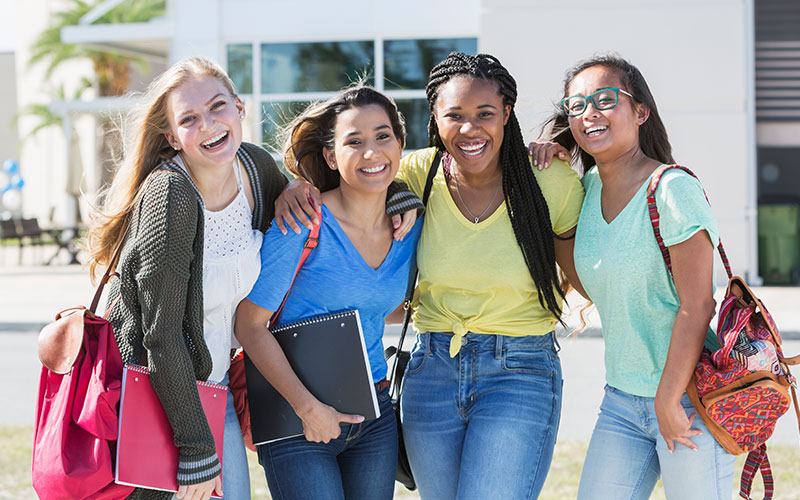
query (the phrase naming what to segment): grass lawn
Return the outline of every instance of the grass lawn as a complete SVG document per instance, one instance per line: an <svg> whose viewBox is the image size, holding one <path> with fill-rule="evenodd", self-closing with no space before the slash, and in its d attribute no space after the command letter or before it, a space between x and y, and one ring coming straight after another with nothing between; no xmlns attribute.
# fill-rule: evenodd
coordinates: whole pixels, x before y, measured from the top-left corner
<svg viewBox="0 0 800 500"><path fill-rule="evenodd" d="M0 427L0 499L33 500L37 498L30 484L32 427ZM559 442L556 447L552 466L540 498L544 500L559 500L575 498L583 459L587 443ZM770 446L770 457L776 484L775 500L795 500L800 498L800 475L796 466L800 461L800 448L787 446ZM248 452L251 478L252 499L265 500L270 498L263 473L254 453ZM410 492L398 484L395 497L404 500L418 499L416 492ZM732 500L738 499L738 480L744 458L742 455L737 461L735 476L736 480ZM657 500L665 499L660 482L650 499ZM763 498L760 480L757 480L752 498Z"/></svg>

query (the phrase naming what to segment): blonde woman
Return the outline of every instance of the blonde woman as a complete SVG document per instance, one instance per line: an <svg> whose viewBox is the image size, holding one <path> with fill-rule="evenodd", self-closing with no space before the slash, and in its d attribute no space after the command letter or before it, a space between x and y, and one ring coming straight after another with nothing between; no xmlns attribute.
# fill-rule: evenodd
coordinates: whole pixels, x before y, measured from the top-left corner
<svg viewBox="0 0 800 500"><path fill-rule="evenodd" d="M234 314L239 301L248 294L259 273L261 241L271 219L273 200L287 182L268 153L259 147L242 142L242 124L245 111L230 79L217 64L202 58L188 58L175 64L151 84L140 104L128 153L108 192L103 210L95 216L88 240L93 273L98 265L106 265L119 242L125 239L117 271L121 278L112 282L109 303L118 299L110 316L122 357L125 363L145 363L150 370L152 384L168 416L179 449L178 498L195 500L206 499L214 492L230 499L250 498L249 477L242 438L230 394L227 403L224 439L224 492L220 484L222 470L196 388L196 380L227 384ZM129 498L168 499L172 493L138 489Z"/></svg>

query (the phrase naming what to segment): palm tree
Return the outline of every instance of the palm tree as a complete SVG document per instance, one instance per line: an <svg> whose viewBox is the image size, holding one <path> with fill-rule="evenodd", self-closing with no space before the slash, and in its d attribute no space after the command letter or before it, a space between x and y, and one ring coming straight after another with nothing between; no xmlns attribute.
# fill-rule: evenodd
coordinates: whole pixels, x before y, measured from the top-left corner
<svg viewBox="0 0 800 500"><path fill-rule="evenodd" d="M70 5L66 9L54 14L49 27L39 35L32 47L29 65L42 63L47 64L46 78L49 78L54 70L67 61L88 58L93 64L95 76L94 85L96 85L99 96L119 96L125 93L130 82L131 72L131 64L135 62L146 67L144 61L121 55L92 48L77 44L66 44L61 41L61 29L66 26L77 25L81 18L102 2L102 0L69 0ZM105 24L143 22L165 14L166 8L166 0L136 0L127 2L112 9L97 20L97 24ZM118 139L111 121L105 118L101 118L104 140L101 145L100 184L105 186L110 179L113 168L111 164L113 145Z"/></svg>
<svg viewBox="0 0 800 500"><path fill-rule="evenodd" d="M82 161L80 157L78 132L73 129L70 136L70 141L67 145L70 158L68 162L68 170L66 192L74 199L75 215L75 223L80 224L82 220L78 200L81 195L82 173ZM61 128L65 127L65 117L52 111L48 104L33 103L23 108L18 114L13 117L12 126L16 127L21 117L29 116L39 121L22 139L23 144L42 130L54 126ZM84 77L73 94L69 96L70 100L78 100L86 89L93 85L92 81ZM68 99L64 86L62 83L55 92L51 92L54 100L64 101Z"/></svg>

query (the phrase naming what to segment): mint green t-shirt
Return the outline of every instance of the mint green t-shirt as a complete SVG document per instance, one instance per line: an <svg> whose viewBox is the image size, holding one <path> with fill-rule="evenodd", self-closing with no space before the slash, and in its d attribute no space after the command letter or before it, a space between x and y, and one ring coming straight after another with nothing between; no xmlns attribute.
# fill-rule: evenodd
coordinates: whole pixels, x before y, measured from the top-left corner
<svg viewBox="0 0 800 500"><path fill-rule="evenodd" d="M679 307L679 302L672 278L667 270L654 236L648 213L646 193L649 180L643 184L628 204L610 224L603 219L601 208L602 183L596 165L584 177L585 197L578 224L574 250L575 266L582 284L596 306L600 316L605 344L606 381L610 386L638 396L654 398L666 360L673 326ZM715 248L718 243L717 223L699 182L683 171L671 169L662 176L656 195L662 239L668 247L683 242L699 231L706 231ZM711 280L708 292L713 294L714 284Z"/></svg>

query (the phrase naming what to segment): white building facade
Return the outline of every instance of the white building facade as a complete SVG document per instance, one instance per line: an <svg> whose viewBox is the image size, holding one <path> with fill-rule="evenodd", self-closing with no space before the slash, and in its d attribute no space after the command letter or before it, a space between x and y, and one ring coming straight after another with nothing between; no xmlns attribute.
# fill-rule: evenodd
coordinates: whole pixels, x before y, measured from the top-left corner
<svg viewBox="0 0 800 500"><path fill-rule="evenodd" d="M132 26L80 26L63 30L64 40L115 47L169 63L193 54L213 58L227 68L248 108L246 139L275 147L275 126L285 121L300 104L329 96L343 86L362 78L395 98L408 120L409 148L424 147L428 112L423 92L429 68L451 50L489 52L499 57L517 79L520 90L517 111L526 139L534 140L542 123L562 96L564 70L593 54L614 51L638 65L649 82L670 135L676 160L692 168L704 182L735 272L757 282L758 258L756 217L759 194L757 147L789 149L788 164L777 166L788 182L777 182L783 188L800 192L800 174L792 178L793 167L800 173L800 157L790 152L800 146L800 93L800 66L800 40L758 40L756 0L607 0L601 3L584 0L565 2L550 0L351 0L336 2L321 0L167 0L167 17ZM770 64L783 72L787 63L756 64L758 51L791 61L787 75L777 75L779 116L770 113L768 99L756 82L772 76ZM758 0L760 5L768 5L800 12L791 0ZM114 5L136 0L110 0ZM786 115L785 106L798 112Z"/></svg>

